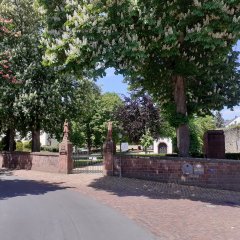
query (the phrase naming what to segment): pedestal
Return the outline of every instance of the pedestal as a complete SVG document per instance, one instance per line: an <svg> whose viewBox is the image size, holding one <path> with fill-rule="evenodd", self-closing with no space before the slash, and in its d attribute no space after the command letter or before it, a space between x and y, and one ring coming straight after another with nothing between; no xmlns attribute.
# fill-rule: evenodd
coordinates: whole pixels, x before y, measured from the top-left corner
<svg viewBox="0 0 240 240"><path fill-rule="evenodd" d="M72 153L73 150L72 143L67 140L64 140L60 143L59 148L59 168L58 172L61 173L67 174L71 173L73 168Z"/></svg>
<svg viewBox="0 0 240 240"><path fill-rule="evenodd" d="M114 144L112 140L110 141L106 141L104 144L103 149L104 161L103 170L103 174L106 176L113 176L113 164L114 164L113 160L114 148Z"/></svg>

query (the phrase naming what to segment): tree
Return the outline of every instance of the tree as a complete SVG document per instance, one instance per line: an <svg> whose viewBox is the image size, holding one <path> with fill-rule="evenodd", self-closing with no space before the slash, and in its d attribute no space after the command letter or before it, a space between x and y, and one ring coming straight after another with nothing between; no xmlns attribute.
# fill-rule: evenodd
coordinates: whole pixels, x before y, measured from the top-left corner
<svg viewBox="0 0 240 240"><path fill-rule="evenodd" d="M154 139L151 134L148 128L146 131L142 136L140 140L140 142L143 147L145 151L145 153L147 152L147 148L151 146L153 144L154 140Z"/></svg>
<svg viewBox="0 0 240 240"><path fill-rule="evenodd" d="M89 153L90 153L93 146L98 147L102 147L103 143L106 139L107 133L107 122L111 121L115 130L113 133L113 138L116 139L118 131L118 123L116 119L115 121L114 114L115 110L122 104L122 100L118 95L114 93L110 93L100 94L100 90L95 86L95 88L89 89L86 94L85 108L86 110L79 118L74 120L72 124L73 125L71 141L77 146L87 145Z"/></svg>
<svg viewBox="0 0 240 240"><path fill-rule="evenodd" d="M75 71L81 74L103 75L106 68L110 66L115 67L117 73L121 73L128 77L128 81L133 85L147 90L162 102L162 107L171 112L171 116L177 116L177 136L180 155L184 156L188 155L189 143L189 135L188 120L194 114L207 114L213 109L220 110L224 105L231 107L239 103L239 75L237 59L238 54L232 48L239 38L240 32L240 6L238 0L207 1L199 0L189 1L185 0L163 1L148 0L132 1L128 0L118 1L114 0L108 1L103 0L93 1L56 1L38 0L49 24L45 32L47 49L45 57L45 63L52 64L66 64L66 69Z"/></svg>
<svg viewBox="0 0 240 240"><path fill-rule="evenodd" d="M117 110L115 118L119 121L123 130L124 135L128 136L130 142L139 143L142 136L148 132L153 136L151 137L157 138L161 132L162 120L158 109L149 96L145 95L136 97L133 95L130 97L125 97L124 101L124 105L120 106Z"/></svg>
<svg viewBox="0 0 240 240"><path fill-rule="evenodd" d="M6 86L6 84L1 84L1 87L6 90L3 94L1 105L3 114L1 117L5 122L0 124L6 129L16 129L21 132L23 136L30 130L32 134L32 151L40 151L40 129L55 135L59 139L62 132L62 124L66 118L75 118L81 111L77 104L81 104L81 95L85 94L83 89L86 81L83 79L78 79L70 74L64 74L60 71L62 67L46 67L42 65L42 57L44 49L40 47L40 40L43 27L41 19L34 7L33 0L24 0L4 1L1 2L0 12L4 17L13 19L12 22L14 31L22 33L18 38L13 39L3 44L5 49L10 53L12 68L19 83L14 89Z"/></svg>
<svg viewBox="0 0 240 240"><path fill-rule="evenodd" d="M218 110L215 115L216 127L219 128L223 128L224 126L224 120L220 112Z"/></svg>
<svg viewBox="0 0 240 240"><path fill-rule="evenodd" d="M193 156L200 156L202 153L203 145L203 141L204 133L209 130L213 130L216 129L216 124L215 120L213 116L207 115L209 116L201 117L196 117L196 116L191 119L190 120L189 127L190 125L190 137L191 141L190 148L190 154Z"/></svg>
<svg viewBox="0 0 240 240"><path fill-rule="evenodd" d="M13 23L12 19L3 18L0 14L0 50L1 48L0 55L0 93L1 91L0 100L0 133L4 128L6 135L4 138L5 143L4 146L4 150L13 151L15 147L14 144L14 130L13 126L15 121L13 111L13 105L15 97L17 90L17 81L12 70L11 55L6 47L6 43L8 43L18 37L19 33L15 32L12 28L12 23ZM6 124L7 128L5 129Z"/></svg>

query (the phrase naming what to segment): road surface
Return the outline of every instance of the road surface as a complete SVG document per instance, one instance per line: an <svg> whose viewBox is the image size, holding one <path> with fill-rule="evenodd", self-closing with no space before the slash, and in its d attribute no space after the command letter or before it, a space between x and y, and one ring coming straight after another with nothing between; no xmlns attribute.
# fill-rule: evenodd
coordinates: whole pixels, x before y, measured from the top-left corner
<svg viewBox="0 0 240 240"><path fill-rule="evenodd" d="M23 179L0 173L0 239L3 240L152 240L156 238L142 228L116 211L103 205L92 199L87 197L73 189L64 188L57 184L47 184L43 182L39 182Z"/></svg>

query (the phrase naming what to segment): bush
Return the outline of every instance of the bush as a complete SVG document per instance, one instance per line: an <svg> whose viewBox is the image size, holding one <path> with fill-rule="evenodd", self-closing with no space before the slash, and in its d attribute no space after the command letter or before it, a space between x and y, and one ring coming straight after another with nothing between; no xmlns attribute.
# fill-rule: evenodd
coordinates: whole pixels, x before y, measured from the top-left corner
<svg viewBox="0 0 240 240"><path fill-rule="evenodd" d="M23 151L23 143L21 141L17 141L16 144L16 151Z"/></svg>
<svg viewBox="0 0 240 240"><path fill-rule="evenodd" d="M30 141L25 141L27 142L23 142L23 151L30 151L31 150L32 142Z"/></svg>
<svg viewBox="0 0 240 240"><path fill-rule="evenodd" d="M225 155L226 159L240 160L240 153L226 153Z"/></svg>
<svg viewBox="0 0 240 240"><path fill-rule="evenodd" d="M41 151L52 152L59 152L59 148L57 147L46 146L42 146L41 149Z"/></svg>

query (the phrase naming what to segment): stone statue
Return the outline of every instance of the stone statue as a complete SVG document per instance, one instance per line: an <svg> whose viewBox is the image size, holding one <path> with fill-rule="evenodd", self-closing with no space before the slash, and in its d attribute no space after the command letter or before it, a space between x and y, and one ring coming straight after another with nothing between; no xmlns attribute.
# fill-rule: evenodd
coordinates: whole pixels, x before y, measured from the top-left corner
<svg viewBox="0 0 240 240"><path fill-rule="evenodd" d="M107 137L107 141L111 141L112 139L112 122L108 122L108 130Z"/></svg>
<svg viewBox="0 0 240 240"><path fill-rule="evenodd" d="M69 134L69 124L66 119L64 123L64 127L63 134L64 132L63 139L68 140Z"/></svg>

